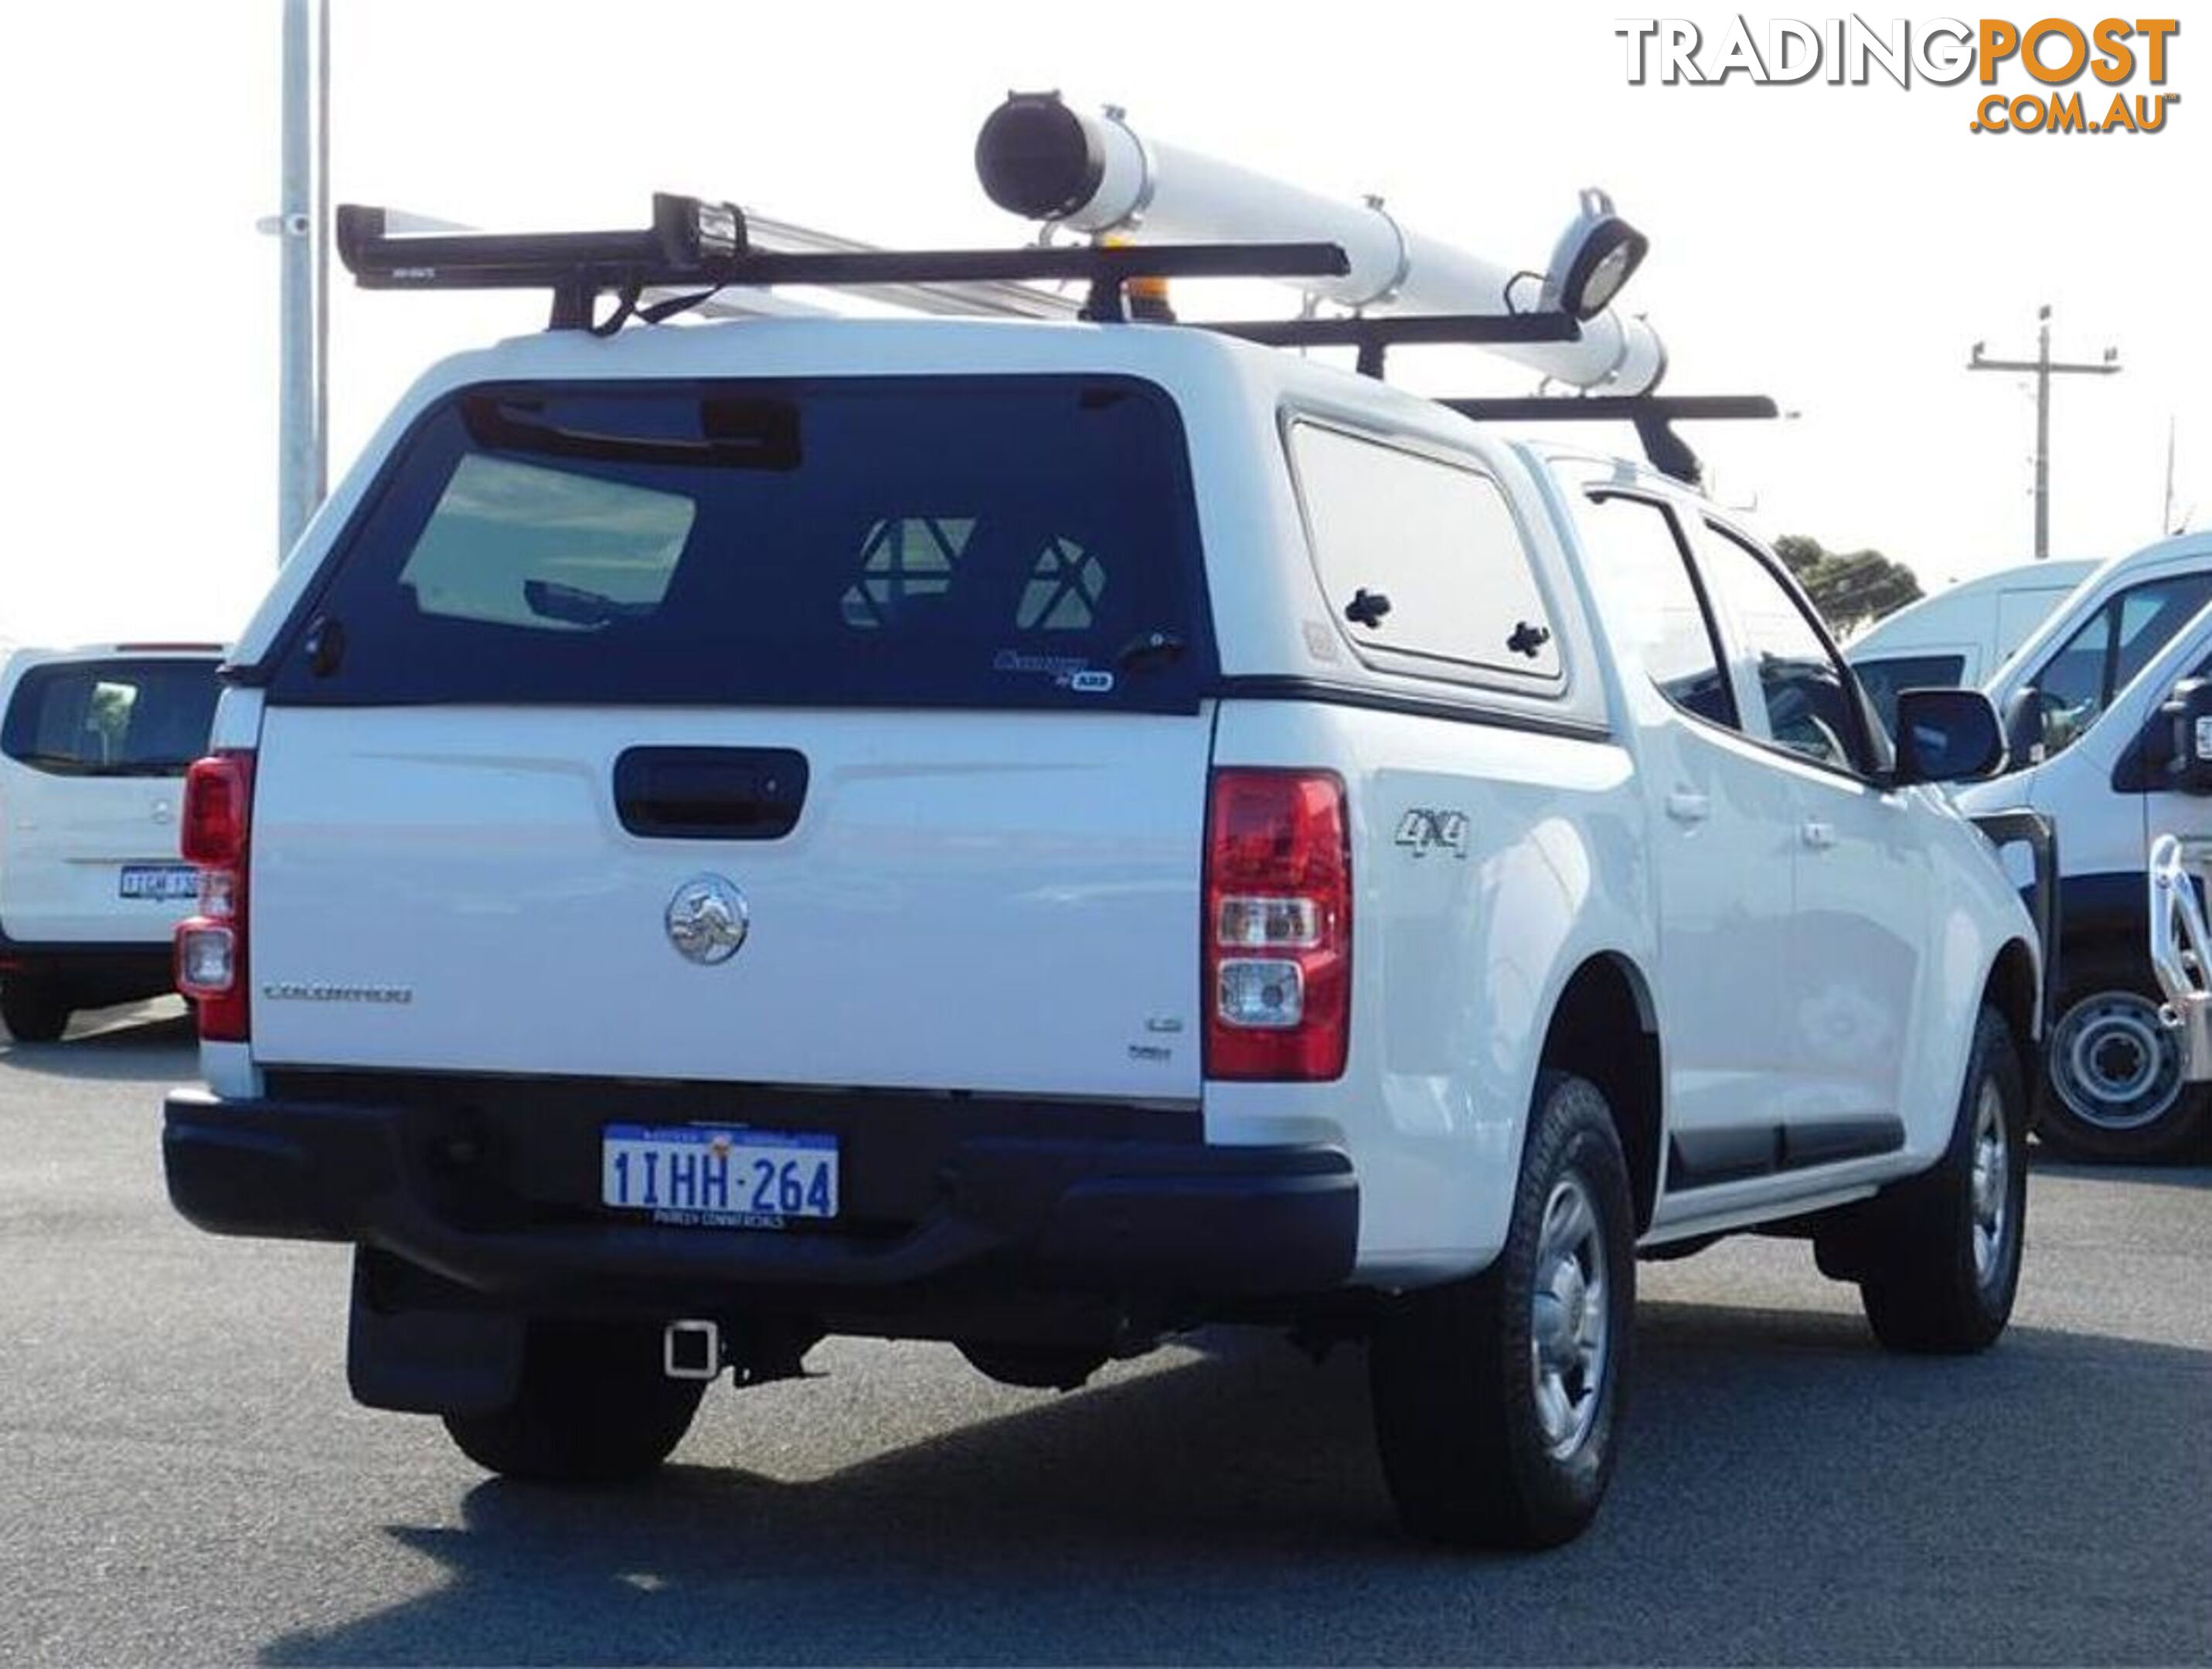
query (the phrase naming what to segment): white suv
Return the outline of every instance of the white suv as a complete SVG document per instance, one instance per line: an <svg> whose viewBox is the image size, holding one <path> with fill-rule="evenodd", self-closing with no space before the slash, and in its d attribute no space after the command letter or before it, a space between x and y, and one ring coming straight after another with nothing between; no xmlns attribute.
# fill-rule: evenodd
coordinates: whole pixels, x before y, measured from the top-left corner
<svg viewBox="0 0 2212 1669"><path fill-rule="evenodd" d="M43 1042L61 1037L73 1011L142 999L170 991L173 928L197 899L198 871L177 859L177 834L185 772L207 747L222 651L216 645L124 644L62 652L21 649L0 671L0 1019L16 1040Z"/></svg>
<svg viewBox="0 0 2212 1669"><path fill-rule="evenodd" d="M2036 933L1984 840L1927 780L1993 768L2002 752L1989 705L1973 692L1908 693L1896 758L1832 643L1770 554L1711 503L1638 465L1521 444L1375 379L1183 326L824 319L546 334L446 361L419 382L317 522L234 652L211 757L195 768L184 832L210 904L179 936L210 1084L167 1102L167 1174L177 1207L210 1230L354 1242L350 1384L368 1405L437 1413L467 1454L499 1472L573 1481L649 1472L684 1435L707 1378L787 1375L825 1333L950 1339L999 1379L1054 1387L1208 1320L1369 1339L1382 1461L1408 1522L1443 1539L1544 1545L1575 1534L1603 1493L1627 1375L1636 1256L1754 1227L1809 1237L1894 1348L1977 1350L2006 1324L2022 1246L2024 1095L2039 1023Z"/></svg>

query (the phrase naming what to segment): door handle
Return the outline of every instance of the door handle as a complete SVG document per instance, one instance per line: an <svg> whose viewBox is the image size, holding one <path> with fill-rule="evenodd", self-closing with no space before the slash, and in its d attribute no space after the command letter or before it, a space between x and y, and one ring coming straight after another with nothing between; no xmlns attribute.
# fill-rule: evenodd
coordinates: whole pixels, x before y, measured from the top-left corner
<svg viewBox="0 0 2212 1669"><path fill-rule="evenodd" d="M616 761L613 787L617 817L627 832L641 837L738 841L775 841L787 836L795 825L805 798L810 773L804 756L787 749L659 746L628 748Z"/></svg>
<svg viewBox="0 0 2212 1669"><path fill-rule="evenodd" d="M1835 845L1836 834L1833 825L1816 820L1804 822L1801 826L1801 834L1805 846L1814 850L1826 850Z"/></svg>
<svg viewBox="0 0 2212 1669"><path fill-rule="evenodd" d="M1678 788L1669 792L1665 804L1668 816L1679 822L1688 824L1704 821L1710 814L1710 802L1706 794L1688 789Z"/></svg>

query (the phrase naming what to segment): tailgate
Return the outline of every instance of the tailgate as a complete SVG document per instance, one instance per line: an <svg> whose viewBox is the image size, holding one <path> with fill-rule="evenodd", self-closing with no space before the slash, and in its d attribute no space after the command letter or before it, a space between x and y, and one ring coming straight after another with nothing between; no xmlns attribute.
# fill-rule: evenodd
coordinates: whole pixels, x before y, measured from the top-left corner
<svg viewBox="0 0 2212 1669"><path fill-rule="evenodd" d="M268 1062L1180 1098L1198 1094L1199 884L1210 721L1202 715L758 711L731 715L626 711L276 709L264 718L254 818L252 948L254 1053ZM745 933L725 960L696 960L678 946L671 906L701 877L714 877L742 897ZM730 820L720 838L632 831L665 823L624 755L678 762L675 822ZM790 756L804 760L805 788L787 833L773 832L791 808Z"/></svg>

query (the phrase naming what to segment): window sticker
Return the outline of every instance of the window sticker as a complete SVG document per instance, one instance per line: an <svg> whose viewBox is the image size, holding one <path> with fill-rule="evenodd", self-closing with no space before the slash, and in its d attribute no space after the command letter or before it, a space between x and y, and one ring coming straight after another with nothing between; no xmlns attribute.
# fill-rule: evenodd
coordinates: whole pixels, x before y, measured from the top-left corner
<svg viewBox="0 0 2212 1669"><path fill-rule="evenodd" d="M1075 540L1061 536L1051 538L1033 565L1018 608L1016 626L1024 630L1082 630L1095 624L1097 605L1104 592L1107 578L1103 567Z"/></svg>
<svg viewBox="0 0 2212 1669"><path fill-rule="evenodd" d="M1080 694L1109 694L1115 688L1115 675L1110 671L1092 668L1085 658L1033 653L1013 649L1001 649L993 657L993 671L1004 674L1021 674L1049 677L1055 687Z"/></svg>
<svg viewBox="0 0 2212 1669"><path fill-rule="evenodd" d="M954 569L976 524L974 518L913 517L878 520L872 526L863 545L862 577L847 590L841 601L847 625L867 630L889 624L909 599L941 597L950 591Z"/></svg>

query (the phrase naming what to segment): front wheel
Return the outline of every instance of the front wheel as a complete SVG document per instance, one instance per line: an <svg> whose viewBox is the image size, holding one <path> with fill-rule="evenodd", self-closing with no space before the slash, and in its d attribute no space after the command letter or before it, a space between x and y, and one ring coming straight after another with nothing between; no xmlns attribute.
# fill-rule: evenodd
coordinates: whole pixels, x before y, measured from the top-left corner
<svg viewBox="0 0 2212 1669"><path fill-rule="evenodd" d="M1996 1010L1984 1006L1979 1016L1951 1144L1936 1167L1879 1201L1860 1285L1864 1309L1879 1340L1890 1350L1918 1353L1969 1353L1986 1348L2005 1329L2013 1307L2021 1265L2026 1215L2026 1089L2010 1028Z"/></svg>
<svg viewBox="0 0 2212 1669"><path fill-rule="evenodd" d="M545 1483L605 1484L635 1480L656 1470L688 1431L704 1388L702 1381L670 1379L662 1369L659 1329L646 1326L533 1322L527 1335L518 1393L510 1406L490 1413L443 1416L447 1432L467 1457L489 1471L513 1478Z"/></svg>
<svg viewBox="0 0 2212 1669"><path fill-rule="evenodd" d="M1548 1071L1540 1077L1505 1244L1494 1265L1476 1277L1403 1295L1389 1302L1370 1347L1370 1384L1382 1464L1401 1518L1418 1535L1458 1545L1541 1549L1572 1539L1595 1516L1611 1474L1630 1357L1635 1268L1633 1211L1626 1166L1605 1097L1589 1081Z"/></svg>

